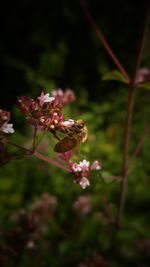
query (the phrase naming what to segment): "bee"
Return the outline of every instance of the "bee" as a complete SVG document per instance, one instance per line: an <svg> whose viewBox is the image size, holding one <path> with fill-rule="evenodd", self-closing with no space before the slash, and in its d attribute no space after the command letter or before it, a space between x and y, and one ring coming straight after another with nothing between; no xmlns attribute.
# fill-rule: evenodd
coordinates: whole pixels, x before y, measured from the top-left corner
<svg viewBox="0 0 150 267"><path fill-rule="evenodd" d="M76 120L78 121L74 121L73 125L69 126L65 126L62 130L66 135L66 137L61 140L55 145L54 150L55 152L62 153L66 152L75 148L82 143L84 143L87 139L88 135L88 131L83 120Z"/></svg>

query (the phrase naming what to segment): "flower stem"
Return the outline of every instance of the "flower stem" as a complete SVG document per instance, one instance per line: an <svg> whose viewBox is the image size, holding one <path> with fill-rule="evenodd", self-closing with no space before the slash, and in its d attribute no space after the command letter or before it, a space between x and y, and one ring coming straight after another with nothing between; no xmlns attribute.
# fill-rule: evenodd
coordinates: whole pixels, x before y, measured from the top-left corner
<svg viewBox="0 0 150 267"><path fill-rule="evenodd" d="M146 14L142 33L140 37L140 39L137 56L135 61L135 65L132 80L129 86L128 104L127 107L127 113L125 125L124 134L123 156L122 173L122 178L120 186L119 206L118 209L116 217L116 229L119 229L124 208L125 203L126 189L128 173L128 154L129 146L130 132L131 128L132 118L136 89L135 82L136 84L136 77L141 61L143 52L144 44L145 37L149 19L150 8L148 8L147 14Z"/></svg>
<svg viewBox="0 0 150 267"><path fill-rule="evenodd" d="M34 149L28 149L21 146L11 141L7 141L7 143L15 147L25 151L27 154L28 155L32 155L44 161L49 163L62 169L69 172L70 171L69 167L65 166L65 165L58 162L54 159L47 157L38 152L34 151L32 150Z"/></svg>
<svg viewBox="0 0 150 267"><path fill-rule="evenodd" d="M86 1L81 0L80 3L86 15L88 20L94 29L102 44L112 60L113 60L114 64L116 65L118 69L122 74L127 82L128 83L130 82L130 78L128 74L120 62L118 58L115 54L114 52L108 43L100 28L95 22L87 9L85 2Z"/></svg>
<svg viewBox="0 0 150 267"><path fill-rule="evenodd" d="M43 155L38 152L34 152L34 154L33 155L38 158L53 165L58 167L64 170L69 172L69 168L66 166L61 164L55 160L51 158L47 157Z"/></svg>
<svg viewBox="0 0 150 267"><path fill-rule="evenodd" d="M30 149L25 148L9 140L7 140L7 143L19 149L24 150L27 154L32 155L33 153L34 152Z"/></svg>
<svg viewBox="0 0 150 267"><path fill-rule="evenodd" d="M125 202L126 190L127 181L128 171L128 153L129 145L130 131L131 127L132 117L134 102L136 87L132 87L129 92L128 99L128 104L126 120L125 124L124 135L123 154L122 174L122 178L120 186L120 187L119 206L116 217L116 227L119 228L122 214L123 212Z"/></svg>
<svg viewBox="0 0 150 267"><path fill-rule="evenodd" d="M129 163L130 163L131 166L132 163L138 155L140 152L143 146L145 140L147 136L150 131L150 123L144 130L142 135L141 136L141 140L140 138L139 142L136 147L135 150L134 150Z"/></svg>

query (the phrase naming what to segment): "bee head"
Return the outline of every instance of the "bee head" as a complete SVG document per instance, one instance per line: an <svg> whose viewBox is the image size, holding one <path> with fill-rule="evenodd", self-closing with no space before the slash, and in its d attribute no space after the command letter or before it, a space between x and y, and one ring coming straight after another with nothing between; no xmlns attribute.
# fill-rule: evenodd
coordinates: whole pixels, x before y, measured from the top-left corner
<svg viewBox="0 0 150 267"><path fill-rule="evenodd" d="M81 119L80 119L76 121L79 127L80 126L82 128L83 128L85 124L83 120Z"/></svg>

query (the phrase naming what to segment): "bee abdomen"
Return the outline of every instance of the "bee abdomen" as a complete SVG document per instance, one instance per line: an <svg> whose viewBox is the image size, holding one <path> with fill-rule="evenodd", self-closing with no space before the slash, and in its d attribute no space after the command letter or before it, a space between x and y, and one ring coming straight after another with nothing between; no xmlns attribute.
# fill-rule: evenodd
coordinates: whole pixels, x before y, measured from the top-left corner
<svg viewBox="0 0 150 267"><path fill-rule="evenodd" d="M76 139L72 138L65 137L62 141L58 142L55 146L54 151L59 153L63 153L73 149L77 144L77 143Z"/></svg>

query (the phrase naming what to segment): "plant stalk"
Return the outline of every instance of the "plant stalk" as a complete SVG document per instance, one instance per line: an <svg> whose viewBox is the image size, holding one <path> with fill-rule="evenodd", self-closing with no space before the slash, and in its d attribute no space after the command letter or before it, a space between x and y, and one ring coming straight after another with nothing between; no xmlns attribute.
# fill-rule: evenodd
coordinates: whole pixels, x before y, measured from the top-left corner
<svg viewBox="0 0 150 267"><path fill-rule="evenodd" d="M110 57L114 63L116 65L118 69L122 74L127 82L128 83L130 82L130 78L127 72L122 65L112 49L108 43L99 26L97 26L97 25L90 14L86 6L85 1L81 0L80 2L83 9L86 15L88 20L94 29L102 44Z"/></svg>
<svg viewBox="0 0 150 267"><path fill-rule="evenodd" d="M127 107L127 114L125 123L124 136L123 155L122 174L122 178L120 186L120 188L119 205L116 217L116 222L115 220L116 225L116 229L120 228L121 219L123 212L125 203L126 191L128 172L128 156L129 146L130 132L131 128L132 118L136 88L136 79L137 73L139 69L142 57L145 39L149 20L150 10L150 5L149 3L145 18L140 38L139 39L139 43L138 50L133 73L133 77L129 86L128 104Z"/></svg>

